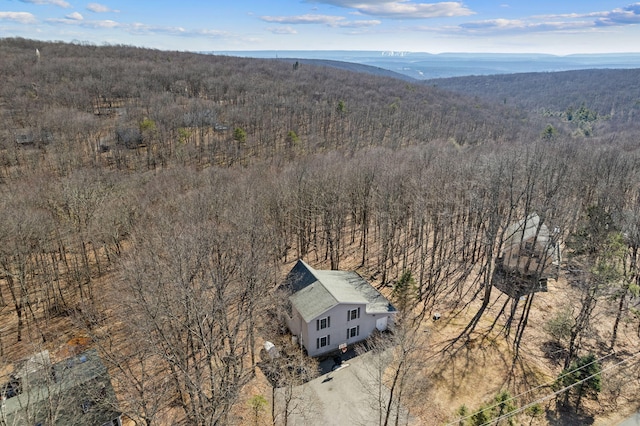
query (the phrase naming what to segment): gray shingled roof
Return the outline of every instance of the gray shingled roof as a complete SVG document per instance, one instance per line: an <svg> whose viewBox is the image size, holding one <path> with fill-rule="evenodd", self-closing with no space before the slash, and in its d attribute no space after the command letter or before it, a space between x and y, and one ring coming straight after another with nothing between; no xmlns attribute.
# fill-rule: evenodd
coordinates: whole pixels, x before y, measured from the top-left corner
<svg viewBox="0 0 640 426"><path fill-rule="evenodd" d="M106 368L94 348L72 358L70 358L37 372L33 372L29 377L23 377L21 393L3 401L0 413L8 425L29 424L49 424L49 420L53 420L52 424L58 426L78 424L102 425L121 416L115 407L116 397Z"/></svg>
<svg viewBox="0 0 640 426"><path fill-rule="evenodd" d="M535 212L526 218L509 226L505 233L505 240L504 244L505 248L519 246L522 242L535 238L535 244L539 250L546 250L546 257L554 264L558 264L560 254L557 247L551 240L551 234L548 227L544 223L540 225L540 218ZM536 231L538 234L536 239Z"/></svg>
<svg viewBox="0 0 640 426"><path fill-rule="evenodd" d="M370 314L395 312L395 308L391 305L389 301L356 272L325 270L315 270L303 261L299 260L287 277L287 283L291 288L293 292L289 300L307 323L338 304L364 304L366 313Z"/></svg>
<svg viewBox="0 0 640 426"><path fill-rule="evenodd" d="M537 229L540 224L540 218L535 212L527 217L526 222L524 219L509 226L505 233L505 245L515 245L520 244L521 241L526 241L536 236ZM546 246L549 240L550 236L548 227L543 223L540 227L536 241L539 245Z"/></svg>

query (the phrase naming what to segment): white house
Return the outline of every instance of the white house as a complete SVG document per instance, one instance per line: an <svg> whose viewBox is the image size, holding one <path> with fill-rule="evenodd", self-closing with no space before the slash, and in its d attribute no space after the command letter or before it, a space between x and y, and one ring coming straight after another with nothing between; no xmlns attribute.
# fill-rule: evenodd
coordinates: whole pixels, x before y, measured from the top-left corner
<svg viewBox="0 0 640 426"><path fill-rule="evenodd" d="M290 300L291 310L287 318L288 326L291 332L305 348L310 356L319 356L338 349L341 344L351 345L369 337L374 330L384 331L393 321L396 310L387 299L356 272L328 270L316 270L300 259L287 276L285 285L291 290Z"/></svg>
<svg viewBox="0 0 640 426"><path fill-rule="evenodd" d="M533 213L523 220L509 226L505 233L503 256L503 262L505 269L518 272L523 275L535 275L542 279L552 278L557 279L560 260L560 249L556 233L552 234L537 214Z"/></svg>
<svg viewBox="0 0 640 426"><path fill-rule="evenodd" d="M537 292L546 292L548 278L558 279L560 263L559 229L555 227L552 234L537 214L533 213L526 218L508 227L505 231L505 237L502 255L498 260L494 273L494 285L503 292L513 298L517 298Z"/></svg>

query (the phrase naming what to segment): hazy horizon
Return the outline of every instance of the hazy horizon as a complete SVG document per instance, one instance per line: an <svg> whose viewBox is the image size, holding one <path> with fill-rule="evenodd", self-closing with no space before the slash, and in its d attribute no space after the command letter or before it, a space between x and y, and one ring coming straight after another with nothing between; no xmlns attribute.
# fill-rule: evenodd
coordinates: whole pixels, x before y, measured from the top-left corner
<svg viewBox="0 0 640 426"><path fill-rule="evenodd" d="M276 0L269 2L258 0L242 0L220 4L190 0L172 2L109 0L100 3L71 0L17 0L2 3L0 7L0 36L32 38L48 41L55 41L121 44L168 50L193 51L298 50L370 50L445 53L519 53L563 55L579 54L624 53L640 39L640 4L623 0L568 2L541 0L534 2L493 2L486 0L465 3L457 1L427 2L415 0Z"/></svg>
<svg viewBox="0 0 640 426"><path fill-rule="evenodd" d="M365 65L389 70L418 80L476 75L484 75L535 72L553 72L599 68L619 69L624 68L640 68L640 53L631 53L584 54L564 55L516 53L472 53L454 52L435 54L420 52L327 50L248 50L244 51L224 51L202 52L222 55L266 59L299 59L337 61Z"/></svg>

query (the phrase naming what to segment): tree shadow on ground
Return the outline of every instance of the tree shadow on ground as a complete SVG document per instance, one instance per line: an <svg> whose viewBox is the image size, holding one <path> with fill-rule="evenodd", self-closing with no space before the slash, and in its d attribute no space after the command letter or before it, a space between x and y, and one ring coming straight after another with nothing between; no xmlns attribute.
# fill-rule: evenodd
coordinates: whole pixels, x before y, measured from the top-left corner
<svg viewBox="0 0 640 426"><path fill-rule="evenodd" d="M593 416L583 412L576 412L571 408L564 408L560 407L555 410L548 410L546 413L546 418L550 426L578 426L576 425L584 426L593 425L595 420Z"/></svg>
<svg viewBox="0 0 640 426"><path fill-rule="evenodd" d="M563 363L567 356L567 351L560 343L553 341L547 341L542 344L541 348L546 358L550 360L554 365L558 366Z"/></svg>

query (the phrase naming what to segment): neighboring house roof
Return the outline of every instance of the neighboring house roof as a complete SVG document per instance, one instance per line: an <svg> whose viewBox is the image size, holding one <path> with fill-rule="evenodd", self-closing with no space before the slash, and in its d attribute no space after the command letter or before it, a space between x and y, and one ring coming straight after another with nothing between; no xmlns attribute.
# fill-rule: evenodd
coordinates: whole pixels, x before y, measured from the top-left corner
<svg viewBox="0 0 640 426"><path fill-rule="evenodd" d="M54 138L52 133L45 129L40 130L39 132L35 129L26 128L15 131L15 140L18 145L24 146L37 144L47 144L53 142Z"/></svg>
<svg viewBox="0 0 640 426"><path fill-rule="evenodd" d="M77 356L49 366L44 365L40 371L29 370L29 374L15 379L19 381L16 396L6 397L0 408L0 413L8 425L19 424L48 424L53 419L53 425L68 425L75 424L102 425L118 418L120 414L115 406L116 402L115 394L106 368L95 350L89 350ZM19 371L24 374L23 368Z"/></svg>
<svg viewBox="0 0 640 426"><path fill-rule="evenodd" d="M287 276L286 284L290 286L293 293L290 297L290 301L306 322L309 322L324 312L339 304L365 304L365 313L370 314L395 312L396 310L385 297L356 272L328 270L316 270L300 259Z"/></svg>
<svg viewBox="0 0 640 426"><path fill-rule="evenodd" d="M509 226L505 233L505 245L515 245L520 244L521 241L526 241L536 236L536 232L538 231L537 243L546 244L549 240L549 231L547 226L543 224L540 226L540 218L535 212L526 218ZM538 233L539 225L540 229Z"/></svg>
<svg viewBox="0 0 640 426"><path fill-rule="evenodd" d="M551 239L551 235L549 229L544 223L540 224L540 218L535 212L526 218L509 226L505 233L505 248L517 246L524 242L528 241L535 238L535 242L536 246L542 249L546 249L548 258L554 263L558 263L559 257L556 245Z"/></svg>

